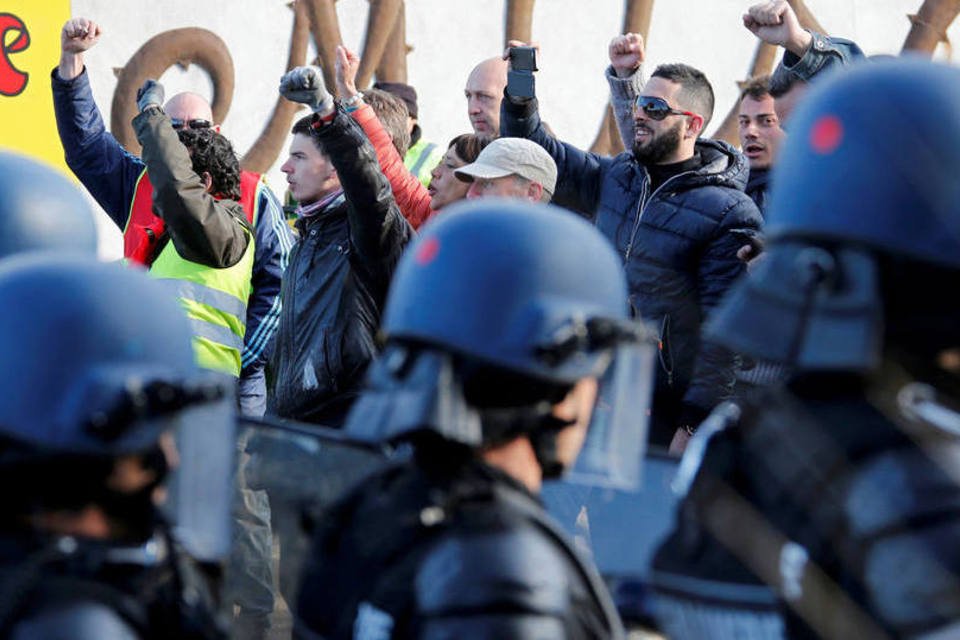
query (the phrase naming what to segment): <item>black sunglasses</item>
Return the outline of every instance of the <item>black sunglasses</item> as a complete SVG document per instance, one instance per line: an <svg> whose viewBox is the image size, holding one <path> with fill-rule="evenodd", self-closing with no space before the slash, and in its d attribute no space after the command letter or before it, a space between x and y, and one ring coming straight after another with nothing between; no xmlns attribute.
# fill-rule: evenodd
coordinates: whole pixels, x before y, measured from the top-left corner
<svg viewBox="0 0 960 640"><path fill-rule="evenodd" d="M174 129L182 129L185 125L191 129L202 129L211 128L212 124L209 120L203 119L191 119L186 121L179 118L171 118L171 124Z"/></svg>
<svg viewBox="0 0 960 640"><path fill-rule="evenodd" d="M699 116L691 111L685 111L672 108L664 99L658 97L648 96L638 96L634 106L635 110L642 110L649 118L659 121L670 115Z"/></svg>

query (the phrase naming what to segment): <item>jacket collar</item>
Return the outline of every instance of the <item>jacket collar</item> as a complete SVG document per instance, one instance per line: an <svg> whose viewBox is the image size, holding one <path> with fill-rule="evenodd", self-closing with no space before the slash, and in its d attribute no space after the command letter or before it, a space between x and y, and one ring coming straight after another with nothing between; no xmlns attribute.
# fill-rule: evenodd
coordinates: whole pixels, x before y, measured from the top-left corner
<svg viewBox="0 0 960 640"><path fill-rule="evenodd" d="M302 214L298 208L298 217L295 222L295 226L302 235L305 229L308 225L312 225L330 220L343 213L343 206L346 202L344 192L341 190L303 209L309 209Z"/></svg>

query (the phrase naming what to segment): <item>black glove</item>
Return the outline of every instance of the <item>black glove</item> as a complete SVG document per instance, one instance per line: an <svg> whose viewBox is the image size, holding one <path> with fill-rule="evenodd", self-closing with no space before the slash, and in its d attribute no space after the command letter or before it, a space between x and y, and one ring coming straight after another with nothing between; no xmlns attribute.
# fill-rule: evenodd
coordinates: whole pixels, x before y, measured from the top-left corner
<svg viewBox="0 0 960 640"><path fill-rule="evenodd" d="M163 87L158 81L151 79L147 79L137 93L137 105L140 113L152 106L161 107L164 101L165 92Z"/></svg>
<svg viewBox="0 0 960 640"><path fill-rule="evenodd" d="M293 69L281 77L279 91L282 96L291 101L306 104L315 113L327 113L333 108L333 99L326 88L321 69L315 66L303 66Z"/></svg>

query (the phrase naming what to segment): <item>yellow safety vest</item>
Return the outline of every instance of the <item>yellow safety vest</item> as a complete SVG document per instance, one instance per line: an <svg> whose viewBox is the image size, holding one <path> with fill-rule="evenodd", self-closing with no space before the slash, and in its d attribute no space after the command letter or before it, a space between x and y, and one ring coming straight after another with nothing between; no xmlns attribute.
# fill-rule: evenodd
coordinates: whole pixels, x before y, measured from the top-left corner
<svg viewBox="0 0 960 640"><path fill-rule="evenodd" d="M151 266L150 275L171 285L185 310L193 331L192 341L197 364L204 368L239 376L241 369L241 354L244 344L247 302L251 291L251 277L255 254L254 241L251 236L243 256L234 266L226 268L212 268L186 260L177 253L172 240L168 242Z"/></svg>

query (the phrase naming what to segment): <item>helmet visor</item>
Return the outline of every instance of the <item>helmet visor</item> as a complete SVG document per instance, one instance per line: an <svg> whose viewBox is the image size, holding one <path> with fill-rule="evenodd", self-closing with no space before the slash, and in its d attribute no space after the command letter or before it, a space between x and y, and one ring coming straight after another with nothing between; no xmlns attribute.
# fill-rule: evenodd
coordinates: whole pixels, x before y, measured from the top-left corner
<svg viewBox="0 0 960 640"><path fill-rule="evenodd" d="M656 348L651 341L620 344L615 350L613 359L599 382L597 398L584 444L575 464L565 477L566 481L592 486L632 490L639 486L641 465L646 443Z"/></svg>
<svg viewBox="0 0 960 640"><path fill-rule="evenodd" d="M178 459L168 479L168 497L164 509L178 540L191 555L201 561L216 561L226 558L229 553L232 538L230 512L233 495L233 479L236 459L235 414L235 399L232 393L228 392L216 401L185 408L174 420L175 425L174 436Z"/></svg>

